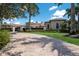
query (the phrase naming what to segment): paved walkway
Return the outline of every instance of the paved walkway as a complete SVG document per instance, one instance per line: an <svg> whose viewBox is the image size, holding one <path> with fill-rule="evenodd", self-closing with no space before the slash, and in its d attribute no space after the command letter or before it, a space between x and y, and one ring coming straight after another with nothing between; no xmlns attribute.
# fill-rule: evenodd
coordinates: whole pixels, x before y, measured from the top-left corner
<svg viewBox="0 0 79 59"><path fill-rule="evenodd" d="M11 38L11 42L4 48L0 51L0 55L3 56L77 56L78 55L79 57L79 46L78 46L71 44L60 41L55 39L56 38L51 38L46 36L34 34L26 33L16 33L18 34L13 34Z"/></svg>

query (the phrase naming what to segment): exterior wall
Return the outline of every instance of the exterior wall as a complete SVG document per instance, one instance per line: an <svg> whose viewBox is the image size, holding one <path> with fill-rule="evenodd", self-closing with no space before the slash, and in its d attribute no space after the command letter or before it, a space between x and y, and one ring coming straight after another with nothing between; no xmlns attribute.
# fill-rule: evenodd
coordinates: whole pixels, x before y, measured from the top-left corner
<svg viewBox="0 0 79 59"><path fill-rule="evenodd" d="M12 29L12 25L3 24L2 26L1 24L1 29L13 30Z"/></svg>
<svg viewBox="0 0 79 59"><path fill-rule="evenodd" d="M19 30L21 26L22 25L19 25L15 24L15 25L3 24L2 26L1 24L1 29L12 30L13 26L17 29L16 30L18 29Z"/></svg>
<svg viewBox="0 0 79 59"><path fill-rule="evenodd" d="M49 22L45 22L46 31L47 30L49 30Z"/></svg>
<svg viewBox="0 0 79 59"><path fill-rule="evenodd" d="M32 23L30 24L31 28L43 28L45 26L44 23ZM30 27L29 26L28 24L30 23L26 23L26 28Z"/></svg>
<svg viewBox="0 0 79 59"><path fill-rule="evenodd" d="M50 29L56 30L56 26L57 22L59 25L59 29L61 29L61 24L65 21L62 21L58 20L60 21L56 20L55 21L51 21L49 24L49 29Z"/></svg>

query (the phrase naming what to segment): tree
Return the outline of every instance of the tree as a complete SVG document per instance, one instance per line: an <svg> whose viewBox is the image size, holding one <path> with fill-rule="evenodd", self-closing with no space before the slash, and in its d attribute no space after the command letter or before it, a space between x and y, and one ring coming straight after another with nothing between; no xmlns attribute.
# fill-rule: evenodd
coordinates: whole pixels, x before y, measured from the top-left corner
<svg viewBox="0 0 79 59"><path fill-rule="evenodd" d="M1 24L3 20L6 19L10 19L21 16L23 13L22 11L21 13L20 7L21 9L21 4L12 3L14 4L6 3L1 3L0 6L0 23L1 21L0 26L1 29Z"/></svg>
<svg viewBox="0 0 79 59"><path fill-rule="evenodd" d="M74 13L75 15L74 16L78 16L79 8L78 4L75 6L75 13ZM64 16L66 15L68 15L68 18L71 17L71 9L66 9L66 12ZM73 22L75 22L75 24L71 25L76 28L74 28L75 31L77 31L79 28L78 28L78 24L76 24L76 20L75 21L73 20ZM73 12L73 11L72 11ZM72 16L73 17L73 16ZM71 21L72 21L72 20Z"/></svg>
<svg viewBox="0 0 79 59"><path fill-rule="evenodd" d="M31 26L30 25L31 21L31 17L34 16L38 15L39 13L39 9L37 5L38 4L33 3L29 3L27 4L23 4L22 8L27 11L28 15L29 13L28 19L29 17L29 29L31 32Z"/></svg>
<svg viewBox="0 0 79 59"><path fill-rule="evenodd" d="M70 34L75 34L76 33L76 29L75 24L76 26L75 22L76 24L75 17L75 7L74 3L71 3L71 19L70 30Z"/></svg>
<svg viewBox="0 0 79 59"><path fill-rule="evenodd" d="M38 6L34 3L28 4L30 3L22 3L24 4L18 3L20 4L12 3L14 4L6 3L2 3L4 4L0 4L0 19L2 22L3 18L7 19L11 19L17 17L24 17L24 13L25 11L28 12L29 16L29 29L31 30L30 24L31 20L31 16L35 16L40 13L38 12L39 10Z"/></svg>
<svg viewBox="0 0 79 59"><path fill-rule="evenodd" d="M16 3L12 4L8 3L4 3L0 5L0 19L6 18L4 19L14 18L22 15L20 9L21 8L20 4L14 4Z"/></svg>
<svg viewBox="0 0 79 59"><path fill-rule="evenodd" d="M65 14L69 14L67 15L71 17L70 26L70 34L75 34L76 30L76 29L75 25L76 26L75 22L76 24L75 17L75 4L73 3L71 3L71 7L69 11L69 9L67 9L67 13ZM62 5L62 3L58 3L58 6ZM77 3L76 5L78 5Z"/></svg>

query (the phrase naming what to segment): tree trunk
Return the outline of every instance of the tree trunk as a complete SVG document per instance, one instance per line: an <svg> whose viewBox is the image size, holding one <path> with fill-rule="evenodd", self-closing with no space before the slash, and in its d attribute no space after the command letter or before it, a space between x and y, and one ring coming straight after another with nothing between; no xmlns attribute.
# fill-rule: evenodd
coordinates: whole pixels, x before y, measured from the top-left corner
<svg viewBox="0 0 79 59"><path fill-rule="evenodd" d="M71 19L70 30L70 34L75 34L76 32L76 27L75 14L75 7L74 3L71 3Z"/></svg>
<svg viewBox="0 0 79 59"><path fill-rule="evenodd" d="M31 31L31 24L30 26L31 22L31 14L30 3L29 4L29 31Z"/></svg>
<svg viewBox="0 0 79 59"><path fill-rule="evenodd" d="M0 29L1 31L2 20L0 18Z"/></svg>
<svg viewBox="0 0 79 59"><path fill-rule="evenodd" d="M78 20L77 27L77 31L79 31L79 11L78 13Z"/></svg>
<svg viewBox="0 0 79 59"><path fill-rule="evenodd" d="M29 13L29 31L31 31L31 24L30 26L31 22L31 15Z"/></svg>
<svg viewBox="0 0 79 59"><path fill-rule="evenodd" d="M1 29L1 21L0 23L0 31Z"/></svg>

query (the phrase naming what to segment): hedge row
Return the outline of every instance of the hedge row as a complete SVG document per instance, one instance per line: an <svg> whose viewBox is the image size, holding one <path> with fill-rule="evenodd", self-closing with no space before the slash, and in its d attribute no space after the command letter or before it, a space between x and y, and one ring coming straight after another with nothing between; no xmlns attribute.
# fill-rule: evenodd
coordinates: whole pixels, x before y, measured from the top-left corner
<svg viewBox="0 0 79 59"><path fill-rule="evenodd" d="M4 47L10 40L10 35L9 31L5 30L0 30L0 49Z"/></svg>

